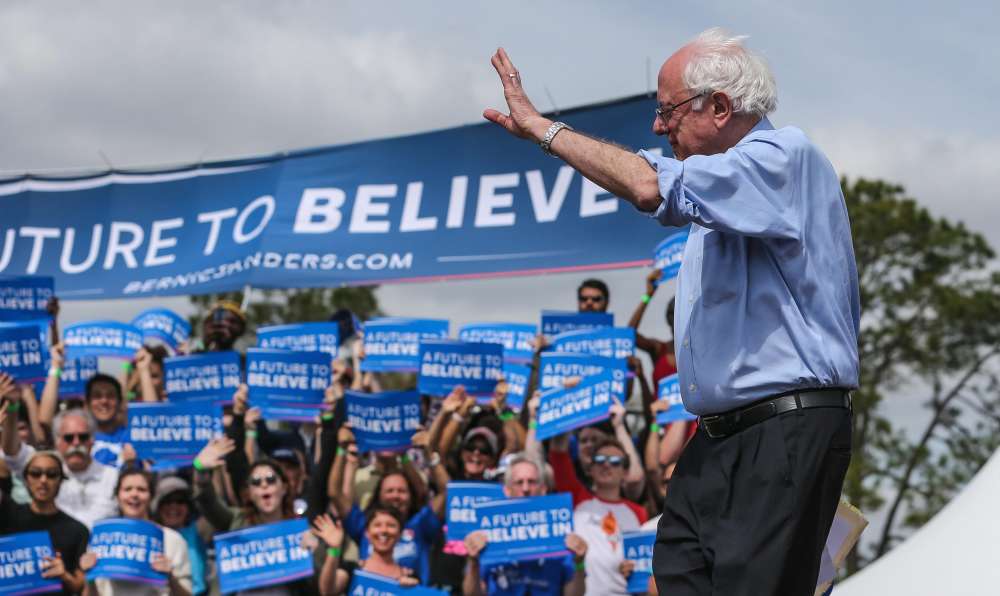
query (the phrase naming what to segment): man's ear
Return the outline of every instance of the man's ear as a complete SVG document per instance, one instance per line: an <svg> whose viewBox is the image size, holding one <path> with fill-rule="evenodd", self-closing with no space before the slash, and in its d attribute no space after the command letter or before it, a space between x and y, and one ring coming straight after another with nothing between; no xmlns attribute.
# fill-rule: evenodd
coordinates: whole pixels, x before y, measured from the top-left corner
<svg viewBox="0 0 1000 596"><path fill-rule="evenodd" d="M733 115L733 109L731 100L726 94L719 92L713 92L708 99L710 110L717 129L723 129Z"/></svg>

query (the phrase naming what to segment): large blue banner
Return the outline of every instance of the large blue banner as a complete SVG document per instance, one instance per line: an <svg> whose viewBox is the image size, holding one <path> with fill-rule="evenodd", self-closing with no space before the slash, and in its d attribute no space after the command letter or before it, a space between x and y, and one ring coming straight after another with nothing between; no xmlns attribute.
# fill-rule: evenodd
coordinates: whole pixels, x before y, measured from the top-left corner
<svg viewBox="0 0 1000 596"><path fill-rule="evenodd" d="M498 380L503 375L503 345L495 343L474 343L452 340L421 340L419 348L418 388L421 393L440 396L446 395L459 385L463 386L470 395L483 396L492 394Z"/></svg>
<svg viewBox="0 0 1000 596"><path fill-rule="evenodd" d="M166 345L175 354L181 343L189 338L191 330L190 324L181 316L166 308L152 308L144 311L132 320L131 324L142 331L144 340L152 339Z"/></svg>
<svg viewBox="0 0 1000 596"><path fill-rule="evenodd" d="M155 524L142 520L123 518L113 518L96 521L91 531L91 536L88 548L97 555L97 565L86 574L89 581L98 578L129 581L161 586L166 585L166 575L155 571L152 567L152 561L156 555L164 553L164 534L162 529Z"/></svg>
<svg viewBox="0 0 1000 596"><path fill-rule="evenodd" d="M612 313L600 312L548 311L542 311L541 316L541 328L543 335L552 336L572 331L594 329L604 327L610 327L614 325Z"/></svg>
<svg viewBox="0 0 1000 596"><path fill-rule="evenodd" d="M52 277L38 276L20 276L16 277L0 277L0 321L5 321L39 319L48 317L47 306L48 302L54 295L54 281Z"/></svg>
<svg viewBox="0 0 1000 596"><path fill-rule="evenodd" d="M167 358L164 361L164 381L168 399L172 402L206 400L219 402L229 401L241 383L240 354L229 350L228 352L214 352Z"/></svg>
<svg viewBox="0 0 1000 596"><path fill-rule="evenodd" d="M131 403L128 409L128 441L134 448L140 460L152 460L154 469L164 469L188 466L201 449L213 438L223 433L221 407L208 402L178 403L159 403Z"/></svg>
<svg viewBox="0 0 1000 596"><path fill-rule="evenodd" d="M259 347L267 348L313 352L319 351L328 354L331 358L336 357L339 347L339 324L334 322L309 322L305 323L261 327L256 330Z"/></svg>
<svg viewBox="0 0 1000 596"><path fill-rule="evenodd" d="M6 323L0 326L0 371L10 375L19 382L30 383L44 379L46 375L45 363L48 356L48 350L41 336L38 325L30 321L22 323Z"/></svg>
<svg viewBox="0 0 1000 596"><path fill-rule="evenodd" d="M106 356L127 359L131 359L139 349L143 347L143 332L132 325L113 321L88 321L67 326L64 331L63 340L67 351L65 356L69 359L90 356Z"/></svg>
<svg viewBox="0 0 1000 596"><path fill-rule="evenodd" d="M519 363L526 363L532 360L534 351L532 343L537 335L537 326L531 324L511 323L474 323L463 326L459 332L458 338L464 341L473 342L500 343L504 348L503 353L505 361Z"/></svg>
<svg viewBox="0 0 1000 596"><path fill-rule="evenodd" d="M419 344L422 339L448 338L449 324L448 320L387 317L368 321L364 325L364 344L365 358L361 364L362 371L387 372L416 372L419 368Z"/></svg>
<svg viewBox="0 0 1000 596"><path fill-rule="evenodd" d="M54 276L61 298L80 299L216 293L251 286L266 288L308 287L638 266L650 264L650 251L663 236L665 230L563 164L487 122L420 134L170 170L105 173L72 177L23 176L0 181L0 274ZM576 128L633 148L669 148L648 127L656 98L644 95L559 112L559 118Z"/></svg>
<svg viewBox="0 0 1000 596"><path fill-rule="evenodd" d="M626 358L633 355L635 347L635 330L630 327L603 327L591 329L584 329L566 332L558 335L552 339L550 348L556 352L589 354L621 359Z"/></svg>
<svg viewBox="0 0 1000 596"><path fill-rule="evenodd" d="M667 402L669 405L667 409L657 413L656 422L662 425L678 421L687 421L696 420L697 416L687 411L684 406L681 393L678 374L675 373L659 380L657 388L658 399Z"/></svg>
<svg viewBox="0 0 1000 596"><path fill-rule="evenodd" d="M273 585L286 583L313 575L313 564L311 552L301 545L301 539L309 529L308 521L302 517L291 520L255 526L222 534L216 534L214 539L221 593L230 593Z"/></svg>
<svg viewBox="0 0 1000 596"><path fill-rule="evenodd" d="M42 569L41 565L45 557L55 556L49 533L45 531L38 531L0 536L0 593L14 596L55 592L62 592L62 583L57 579L46 579L41 576Z"/></svg>
<svg viewBox="0 0 1000 596"><path fill-rule="evenodd" d="M538 387L542 390L559 389L563 388L566 380L576 377L584 378L610 371L613 376L612 394L624 404L625 396L627 371L625 362L619 359L583 354L551 352L542 352L540 359L540 367Z"/></svg>
<svg viewBox="0 0 1000 596"><path fill-rule="evenodd" d="M647 593L649 580L652 574L652 555L657 532L653 530L640 532L627 533L622 536L623 541L624 559L632 561L635 565L631 574L628 579L627 588L628 593Z"/></svg>
<svg viewBox="0 0 1000 596"><path fill-rule="evenodd" d="M376 451L402 451L411 445L412 436L420 426L420 394L415 391L390 391L372 394L347 391L345 395L348 422L355 436L359 450L363 452Z"/></svg>
<svg viewBox="0 0 1000 596"><path fill-rule="evenodd" d="M504 499L503 484L494 482L479 482L457 481L447 483L446 506L446 536L448 541L463 540L471 532L476 530L476 515L474 506L479 503Z"/></svg>
<svg viewBox="0 0 1000 596"><path fill-rule="evenodd" d="M608 418L612 400L614 379L612 371L606 371L599 374L584 378L578 386L568 389L553 389L542 393L537 414L538 422L536 433L539 440L544 440Z"/></svg>
<svg viewBox="0 0 1000 596"><path fill-rule="evenodd" d="M324 391L331 381L330 356L323 352L302 352L261 348L249 348L247 352L247 383L249 390L249 401L252 406L261 408L263 418L296 421L312 421L321 408Z"/></svg>
<svg viewBox="0 0 1000 596"><path fill-rule="evenodd" d="M566 492L553 495L482 502L474 505L476 516L476 529L485 531L488 535L488 542L480 557L480 565L487 565L559 556L568 554L565 544L565 537L573 531L573 507L571 495Z"/></svg>
<svg viewBox="0 0 1000 596"><path fill-rule="evenodd" d="M676 277L680 269L682 262L682 257L685 249L688 236L688 230L683 230L669 236L657 245L654 251L654 267L661 270L660 283Z"/></svg>

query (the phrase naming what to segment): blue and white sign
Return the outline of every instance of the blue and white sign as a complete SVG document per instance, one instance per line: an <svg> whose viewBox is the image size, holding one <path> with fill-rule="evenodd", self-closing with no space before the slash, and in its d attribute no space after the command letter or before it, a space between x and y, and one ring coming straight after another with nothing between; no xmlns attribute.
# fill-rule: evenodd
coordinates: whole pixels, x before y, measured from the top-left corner
<svg viewBox="0 0 1000 596"><path fill-rule="evenodd" d="M628 579L627 589L628 593L644 593L648 591L649 580L652 575L652 557L657 531L648 531L627 533L623 534L623 547L625 560L631 561L635 564L632 572Z"/></svg>
<svg viewBox="0 0 1000 596"><path fill-rule="evenodd" d="M555 352L543 352L540 357L539 390L562 389L565 385L566 380L575 377L583 378L609 371L613 374L613 383L612 392L614 396L624 403L625 397L627 371L625 362L619 359L583 354L570 354Z"/></svg>
<svg viewBox="0 0 1000 596"><path fill-rule="evenodd" d="M498 343L503 345L503 353L505 361L519 363L527 363L533 359L534 350L533 343L537 334L537 326L532 324L510 323L474 323L463 326L459 331L458 338L463 341L472 342Z"/></svg>
<svg viewBox="0 0 1000 596"><path fill-rule="evenodd" d="M0 321L16 321L49 318L47 308L48 302L54 295L54 281L52 277L42 276L19 276L15 277L0 277Z"/></svg>
<svg viewBox="0 0 1000 596"><path fill-rule="evenodd" d="M419 368L419 344L422 339L440 339L447 338L449 333L449 322L445 320L401 318L381 318L368 321L364 325L364 344L365 358L361 364L362 371L387 372L416 372Z"/></svg>
<svg viewBox="0 0 1000 596"><path fill-rule="evenodd" d="M657 388L658 399L665 401L670 405L667 410L658 412L656 420L657 424L663 425L678 421L689 421L696 420L697 416L687 411L684 406L681 393L678 374L675 373L659 380Z"/></svg>
<svg viewBox="0 0 1000 596"><path fill-rule="evenodd" d="M403 587L396 581L380 575L359 569L353 572L350 586L347 592L348 596L397 596L401 594L408 596L447 596L448 592L422 586Z"/></svg>
<svg viewBox="0 0 1000 596"><path fill-rule="evenodd" d="M95 522L87 549L97 554L97 564L87 574L87 579L91 581L98 578L127 581L162 586L166 584L167 576L152 569L153 558L164 553L164 534L162 529L155 524L144 520L124 518L112 518Z"/></svg>
<svg viewBox="0 0 1000 596"><path fill-rule="evenodd" d="M542 311L541 320L542 333L547 336L553 336L572 331L614 326L613 314L605 312L546 311Z"/></svg>
<svg viewBox="0 0 1000 596"><path fill-rule="evenodd" d="M294 324L262 327L257 329L258 346L265 348L279 349L306 352L324 352L332 358L336 357L339 349L339 324L335 322L310 322Z"/></svg>
<svg viewBox="0 0 1000 596"><path fill-rule="evenodd" d="M168 400L172 402L182 402L202 400L219 402L229 401L241 383L240 354L233 351L211 352L186 356L171 357L164 360L164 381Z"/></svg>
<svg viewBox="0 0 1000 596"><path fill-rule="evenodd" d="M569 554L565 544L566 536L573 532L573 507L571 494L566 493L551 495L483 502L474 505L476 516L476 529L488 533L488 543L480 556L480 565L487 565L560 556Z"/></svg>
<svg viewBox="0 0 1000 596"><path fill-rule="evenodd" d="M190 337L191 327L187 320L170 310L163 308L152 308L144 311L132 320L131 324L142 331L144 342L151 339L165 344L172 352L176 353L181 343L185 342Z"/></svg>
<svg viewBox="0 0 1000 596"><path fill-rule="evenodd" d="M356 439L359 450L363 452L376 451L403 451L411 445L413 434L419 429L421 419L420 394L415 391L390 391L372 394L348 391L345 394L348 422Z"/></svg>
<svg viewBox="0 0 1000 596"><path fill-rule="evenodd" d="M76 398L84 396L87 381L99 372L98 357L90 356L65 361L60 378L59 389L59 398L64 399Z"/></svg>
<svg viewBox="0 0 1000 596"><path fill-rule="evenodd" d="M471 396L491 395L498 380L503 375L503 345L494 343L473 343L455 340L438 339L420 341L419 354L418 388L421 393L439 396L448 395L457 385L462 385Z"/></svg>
<svg viewBox="0 0 1000 596"><path fill-rule="evenodd" d="M133 446L139 459L153 461L155 470L188 466L201 449L213 438L223 433L221 408L209 402L177 403L131 403L128 409L128 442Z"/></svg>
<svg viewBox="0 0 1000 596"><path fill-rule="evenodd" d="M586 377L575 387L568 389L555 389L542 393L537 414L538 427L536 431L538 440L547 439L608 418L612 400L614 379L611 371L606 371L599 374Z"/></svg>
<svg viewBox="0 0 1000 596"><path fill-rule="evenodd" d="M527 365L513 364L508 363L504 365L503 374L508 387L507 400L507 405L514 410L518 411L522 409L527 397L527 390L530 379L533 370Z"/></svg>
<svg viewBox="0 0 1000 596"><path fill-rule="evenodd" d="M131 359L139 349L143 347L143 332L133 325L112 321L91 321L70 325L65 328L63 341L66 347L66 359L80 358L86 356L104 356Z"/></svg>
<svg viewBox="0 0 1000 596"><path fill-rule="evenodd" d="M62 592L62 583L57 579L47 579L42 577L42 564L45 558L55 556L49 533L46 530L0 536L0 589L0 593L13 596L57 592Z"/></svg>
<svg viewBox="0 0 1000 596"><path fill-rule="evenodd" d="M405 136L164 170L48 177L35 174L0 180L0 268L4 274L53 276L62 299L92 299L220 293L250 286L280 288L381 284L392 282L645 266L650 263L649 249L662 239L665 230L561 162L525 149L522 142L487 122ZM562 111L559 117L576 128L628 147L670 151L665 141L652 134L647 121L656 100L645 94Z"/></svg>
<svg viewBox="0 0 1000 596"><path fill-rule="evenodd" d="M331 381L331 365L329 355L323 352L300 352L262 348L250 348L247 352L247 384L249 388L249 401L252 407L261 407L263 418L299 421L312 421L321 408L324 391Z"/></svg>
<svg viewBox="0 0 1000 596"><path fill-rule="evenodd" d="M221 534L215 534L214 539L221 593L230 593L279 584L284 584L313 575L312 553L301 545L302 538L309 530L308 521L302 517L291 520L256 526Z"/></svg>
<svg viewBox="0 0 1000 596"><path fill-rule="evenodd" d="M689 230L685 229L681 231L671 235L657 245L654 252L654 267L662 271L660 279L660 283L676 277L680 269L682 263L682 259L688 237Z"/></svg>
<svg viewBox="0 0 1000 596"><path fill-rule="evenodd" d="M447 483L446 504L446 536L448 541L463 540L471 532L477 529L476 521L475 504L504 499L503 484L495 482L479 482L457 481Z"/></svg>
<svg viewBox="0 0 1000 596"><path fill-rule="evenodd" d="M0 326L0 371L10 375L17 381L23 383L30 383L44 379L46 375L45 363L48 357L48 349L41 335L38 325L33 320L21 323L6 323Z"/></svg>
<svg viewBox="0 0 1000 596"><path fill-rule="evenodd" d="M603 328L576 330L563 333L553 338L550 347L555 352L588 354L620 359L624 359L633 355L635 348L635 330L630 327L601 327Z"/></svg>

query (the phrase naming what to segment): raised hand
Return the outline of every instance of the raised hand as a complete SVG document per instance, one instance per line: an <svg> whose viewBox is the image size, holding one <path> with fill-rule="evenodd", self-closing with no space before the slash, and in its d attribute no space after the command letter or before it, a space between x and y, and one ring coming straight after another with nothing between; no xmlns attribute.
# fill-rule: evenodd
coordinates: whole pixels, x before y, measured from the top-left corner
<svg viewBox="0 0 1000 596"><path fill-rule="evenodd" d="M199 453L196 458L204 469L211 469L220 466L223 462L226 455L232 452L235 448L235 443L230 437L217 437L209 442Z"/></svg>
<svg viewBox="0 0 1000 596"><path fill-rule="evenodd" d="M538 111L533 105L524 91L520 75L507 54L503 48L499 48L490 60L496 70L503 86L504 95L509 111L509 116L495 109L486 109L483 114L484 118L501 126L511 134L521 138L539 141L544 135L550 123Z"/></svg>
<svg viewBox="0 0 1000 596"><path fill-rule="evenodd" d="M483 531L474 531L467 535L464 541L467 553L470 558L478 558L483 549L485 548L488 542L487 534Z"/></svg>
<svg viewBox="0 0 1000 596"><path fill-rule="evenodd" d="M580 536L574 533L569 533L565 539L565 545L572 553L576 562L582 562L587 552L588 546L585 540Z"/></svg>
<svg viewBox="0 0 1000 596"><path fill-rule="evenodd" d="M20 397L18 393L15 391L16 383L13 377L9 374L0 372L0 398L7 398L10 402L19 401Z"/></svg>
<svg viewBox="0 0 1000 596"><path fill-rule="evenodd" d="M657 268L653 268L646 278L646 294L649 296L653 296L662 275L662 270Z"/></svg>
<svg viewBox="0 0 1000 596"><path fill-rule="evenodd" d="M245 384L240 384L239 388L233 393L233 413L236 415L244 414L247 408L248 394L248 386Z"/></svg>
<svg viewBox="0 0 1000 596"><path fill-rule="evenodd" d="M344 535L344 531L339 519L334 519L328 514L324 514L316 517L313 521L312 533L321 540L329 547L340 548L342 544Z"/></svg>

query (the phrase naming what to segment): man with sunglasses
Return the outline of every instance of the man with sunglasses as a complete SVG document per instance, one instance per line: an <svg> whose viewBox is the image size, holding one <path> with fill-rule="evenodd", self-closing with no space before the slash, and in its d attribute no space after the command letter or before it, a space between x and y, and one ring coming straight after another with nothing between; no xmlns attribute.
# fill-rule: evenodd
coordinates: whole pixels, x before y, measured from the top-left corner
<svg viewBox="0 0 1000 596"><path fill-rule="evenodd" d="M658 532L652 567L661 593L677 596L708 594L747 595L808 594L814 592L826 537L834 517L852 449L850 389L858 387L859 284L848 215L837 173L819 149L797 127L774 128L767 117L778 105L774 77L763 59L743 46L743 38L710 28L672 55L659 70L653 132L668 138L673 158L642 150L636 154L547 119L533 107L522 86L521 77L502 48L492 57L510 113L487 109L483 116L516 136L537 141L544 152L558 156L593 182L669 227L691 226L678 278L676 359L685 409L701 417L700 429L678 460ZM627 243L627 229L618 234Z"/></svg>
<svg viewBox="0 0 1000 596"><path fill-rule="evenodd" d="M55 417L53 424L56 450L64 463L65 478L61 483L56 502L59 508L89 528L95 521L114 516L118 510L114 495L117 478L117 469L100 463L92 458L91 453L97 428L96 422L90 413L80 408L63 411ZM14 473L23 474L36 451L32 446L22 443L16 429L16 416L8 415L3 424L2 446L6 463ZM18 402L9 402L8 413L13 406L15 412L22 404Z"/></svg>
<svg viewBox="0 0 1000 596"><path fill-rule="evenodd" d="M609 306L609 290L605 282L594 278L584 280L579 287L577 291L579 312L606 312Z"/></svg>

